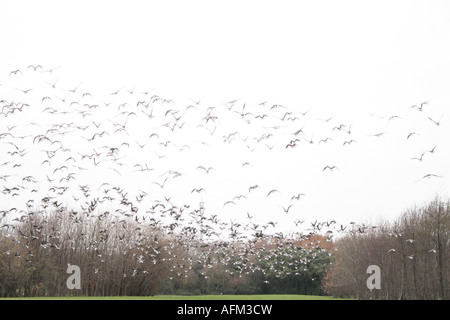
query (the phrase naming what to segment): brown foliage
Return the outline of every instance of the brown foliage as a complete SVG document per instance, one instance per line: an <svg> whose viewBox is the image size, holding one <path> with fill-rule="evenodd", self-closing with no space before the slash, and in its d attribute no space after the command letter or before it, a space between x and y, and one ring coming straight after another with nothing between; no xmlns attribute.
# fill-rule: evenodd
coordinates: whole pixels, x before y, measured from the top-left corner
<svg viewBox="0 0 450 320"><path fill-rule="evenodd" d="M335 263L327 278L326 288L329 293L339 296L352 296L364 299L449 299L450 284L450 256L449 252L450 238L450 204L437 198L429 204L421 208L415 208L407 211L396 221L390 224L386 223L373 228L369 228L363 233L353 230L336 242ZM369 291L366 285L366 281L369 276L366 272L368 265L376 265L380 267L381 273L381 289Z"/></svg>

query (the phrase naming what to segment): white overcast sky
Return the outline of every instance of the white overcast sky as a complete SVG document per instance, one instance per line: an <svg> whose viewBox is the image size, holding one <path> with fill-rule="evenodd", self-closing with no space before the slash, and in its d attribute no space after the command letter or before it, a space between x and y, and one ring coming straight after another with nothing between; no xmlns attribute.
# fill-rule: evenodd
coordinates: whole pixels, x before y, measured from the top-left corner
<svg viewBox="0 0 450 320"><path fill-rule="evenodd" d="M83 89L102 94L112 92L120 88L152 89L161 96L176 99L201 99L215 106L236 99L253 103L268 101L285 105L299 112L310 110L314 120L335 116L335 120L353 124L354 139L360 142L354 152L344 153L339 148L321 158L318 150L310 157L305 149L289 156L279 154L262 164L257 174L266 184L265 193L271 188L290 189L286 185L298 183L285 194L306 193L305 202L294 207L298 216L312 220L316 217L353 220L394 216L411 206L431 199L436 192L448 196L450 149L446 140L450 129L450 2L445 0L409 1L348 1L325 0L313 1L83 1L0 1L0 31L2 46L0 53L0 84L6 85L11 70L23 68L31 64L40 64L49 68L59 66L60 83L68 88L81 84ZM428 100L427 116L437 119L443 115L440 128L420 118L410 107ZM420 167L410 159L438 144L436 157ZM323 177L321 170L325 164L339 163L339 181ZM407 146L405 135L412 131L421 132L421 139ZM241 163L247 159L239 153L222 155ZM392 135L383 140L368 136L386 130ZM415 182L428 173L436 173L444 177ZM311 135L319 139L321 129L307 124ZM388 123L388 117L399 114L404 122ZM304 175L285 172L279 166L305 173ZM318 169L320 174L311 179L307 173ZM265 212L268 219L277 219L273 212ZM284 200L274 206L279 208L288 204ZM251 181L242 183L244 189L251 185ZM288 164L277 164L280 158Z"/></svg>

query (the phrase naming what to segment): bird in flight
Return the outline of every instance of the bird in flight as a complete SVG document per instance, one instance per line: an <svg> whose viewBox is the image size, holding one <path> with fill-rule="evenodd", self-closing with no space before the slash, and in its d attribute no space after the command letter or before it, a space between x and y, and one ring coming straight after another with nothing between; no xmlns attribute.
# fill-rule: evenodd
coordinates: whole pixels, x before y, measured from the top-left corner
<svg viewBox="0 0 450 320"><path fill-rule="evenodd" d="M431 150L425 151L429 153L434 153L435 149L437 146L436 144Z"/></svg>
<svg viewBox="0 0 450 320"><path fill-rule="evenodd" d="M341 131L342 130L347 126L343 124L338 125L340 126L335 126L332 130L332 131L337 130Z"/></svg>
<svg viewBox="0 0 450 320"><path fill-rule="evenodd" d="M157 182L153 182L153 183L158 185L160 188L164 188L164 186L166 182L168 179L167 177L166 177L162 184L161 184Z"/></svg>
<svg viewBox="0 0 450 320"><path fill-rule="evenodd" d="M302 196L306 196L305 195L304 193L300 193L291 197L291 201L292 200L296 199L294 200L300 200L301 195Z"/></svg>
<svg viewBox="0 0 450 320"><path fill-rule="evenodd" d="M204 170L208 175L209 173L210 170L214 170L214 168L212 167L205 168L204 166L198 166L197 169L202 170Z"/></svg>
<svg viewBox="0 0 450 320"><path fill-rule="evenodd" d="M299 129L295 132L294 133L295 136L299 135L300 133L304 133L302 129L304 129L302 128L300 129Z"/></svg>
<svg viewBox="0 0 450 320"><path fill-rule="evenodd" d="M237 195L239 196L234 196L233 199L234 201L235 199L240 200L242 198L246 199L246 196L244 195Z"/></svg>
<svg viewBox="0 0 450 320"><path fill-rule="evenodd" d="M297 139L294 139L296 140L292 140L288 143L290 144L287 144L285 148L287 149L289 147L293 148L296 147L296 142L301 140Z"/></svg>
<svg viewBox="0 0 450 320"><path fill-rule="evenodd" d="M267 195L268 198L272 193L276 192L280 193L278 190L274 189L272 190L270 190Z"/></svg>
<svg viewBox="0 0 450 320"><path fill-rule="evenodd" d="M324 139L322 139L318 142L319 144L322 143L326 143L330 140L333 141L333 139L329 137L328 137Z"/></svg>
<svg viewBox="0 0 450 320"><path fill-rule="evenodd" d="M37 69L42 69L42 66L40 65L35 65L37 66L31 65L30 64L27 68L27 69L31 68L35 71L37 71Z"/></svg>
<svg viewBox="0 0 450 320"><path fill-rule="evenodd" d="M324 167L322 171L325 171L327 168L329 171L333 171L335 169L339 169L335 166L330 166L328 165Z"/></svg>
<svg viewBox="0 0 450 320"><path fill-rule="evenodd" d="M423 155L424 157L425 153L422 153L420 157L421 158L418 158L416 157L410 159L415 160L422 161L423 159Z"/></svg>
<svg viewBox="0 0 450 320"><path fill-rule="evenodd" d="M12 74L13 76L13 74L16 75L19 73L21 74L23 73L19 70L14 70L10 72L10 78Z"/></svg>
<svg viewBox="0 0 450 320"><path fill-rule="evenodd" d="M224 203L223 207L225 207L227 205L232 204L236 205L236 203L232 201L228 201Z"/></svg>
<svg viewBox="0 0 450 320"><path fill-rule="evenodd" d="M382 132L378 133L370 135L371 136L379 138L380 137L386 133L387 132Z"/></svg>
<svg viewBox="0 0 450 320"><path fill-rule="evenodd" d="M194 192L199 193L203 191L206 192L206 190L202 188L197 189L195 188L190 192L193 193Z"/></svg>
<svg viewBox="0 0 450 320"><path fill-rule="evenodd" d="M439 126L440 125L440 121L441 121L443 115L441 115L440 119L437 121L436 121L430 117L428 117L429 120L433 122L436 126Z"/></svg>
<svg viewBox="0 0 450 320"><path fill-rule="evenodd" d="M321 121L327 122L331 121L334 117L335 116L332 116L326 119L317 119Z"/></svg>
<svg viewBox="0 0 450 320"><path fill-rule="evenodd" d="M418 108L419 111L422 111L423 110L423 106L429 103L426 101L424 102L423 102L419 105L421 106L415 105L414 105L410 107L411 109L416 108Z"/></svg>
<svg viewBox="0 0 450 320"><path fill-rule="evenodd" d="M444 177L439 175L434 174L427 174L423 176L422 179L429 178L434 178L432 177L441 178Z"/></svg>
<svg viewBox="0 0 450 320"><path fill-rule="evenodd" d="M18 90L24 93L25 94L26 94L32 90L33 89L35 88L25 89L27 90L16 88Z"/></svg>
<svg viewBox="0 0 450 320"><path fill-rule="evenodd" d="M352 139L348 141L344 141L343 146L347 145L345 144L351 145L352 143L356 143L356 141Z"/></svg>
<svg viewBox="0 0 450 320"><path fill-rule="evenodd" d="M391 116L388 120L388 124L391 120L398 119L402 119L402 118L396 115Z"/></svg>
<svg viewBox="0 0 450 320"><path fill-rule="evenodd" d="M271 221L267 222L268 225L272 225L272 227L274 227L275 229L275 227L278 222Z"/></svg>
<svg viewBox="0 0 450 320"><path fill-rule="evenodd" d="M58 79L53 83L46 82L48 83L46 84L49 84L54 90L56 88L56 84L58 80Z"/></svg>

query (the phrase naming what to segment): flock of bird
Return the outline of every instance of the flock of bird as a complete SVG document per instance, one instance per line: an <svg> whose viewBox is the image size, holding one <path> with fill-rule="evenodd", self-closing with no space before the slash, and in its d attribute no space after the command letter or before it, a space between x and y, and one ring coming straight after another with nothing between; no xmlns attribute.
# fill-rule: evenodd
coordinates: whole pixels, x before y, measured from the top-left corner
<svg viewBox="0 0 450 320"><path fill-rule="evenodd" d="M328 235L347 229L343 225L321 222L296 208L310 195L306 183L294 183L301 178L294 171L285 175L276 173L286 162L309 153L313 155L313 162L305 170L320 175L329 175L346 170L334 162L333 155L345 153L359 144L369 144L368 140L390 135L386 128L395 122L404 120L402 115L371 116L384 125L379 131L354 133L354 123L335 115L313 116L314 108L305 107L301 112L282 104L265 101L253 103L239 99L214 104L203 99L187 99L182 103L173 99L157 95L153 90L138 90L134 87L124 87L100 94L83 87L82 83L71 85L58 74L58 68L45 68L37 64L10 71L0 86L1 150L0 179L2 183L0 216L26 216L29 211L63 206L87 212L94 203L97 211L114 209L116 214L149 217L157 223L167 222L181 228L191 214L209 214L209 220L215 224L203 233L219 235L225 232L233 238L279 231L275 228L281 218L290 217L290 226L316 231L327 225ZM430 102L422 102L408 108L408 114L422 114L425 122L437 130L443 123L443 115L436 118L426 113ZM429 149L420 151L408 160L422 163L438 152L441 146L434 143ZM416 180L444 178L439 172L426 172ZM408 143L422 133L414 131L405 132L403 143ZM321 157L321 150L328 150L332 156ZM262 208L268 208L270 214L262 213ZM311 219L311 223L303 224L306 219ZM194 219L202 223L207 219Z"/></svg>

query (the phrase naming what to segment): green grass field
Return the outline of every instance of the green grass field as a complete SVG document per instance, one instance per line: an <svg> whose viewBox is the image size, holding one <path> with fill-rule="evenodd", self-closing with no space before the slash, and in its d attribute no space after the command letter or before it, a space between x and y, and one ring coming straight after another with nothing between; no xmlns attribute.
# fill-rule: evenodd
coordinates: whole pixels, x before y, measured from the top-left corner
<svg viewBox="0 0 450 320"><path fill-rule="evenodd" d="M109 296L103 297L99 296L95 297L85 296L50 297L29 297L7 298L0 298L0 300L343 300L329 296L299 295L206 295L188 296L166 295L157 295L155 296Z"/></svg>

